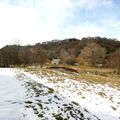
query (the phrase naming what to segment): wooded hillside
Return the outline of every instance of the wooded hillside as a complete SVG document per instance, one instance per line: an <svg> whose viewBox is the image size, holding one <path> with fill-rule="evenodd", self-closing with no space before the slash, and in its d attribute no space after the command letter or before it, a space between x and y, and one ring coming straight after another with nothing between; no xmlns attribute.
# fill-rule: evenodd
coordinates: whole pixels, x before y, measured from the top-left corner
<svg viewBox="0 0 120 120"><path fill-rule="evenodd" d="M120 41L116 40L117 39L112 39L97 37L86 37L88 38L83 38L80 40L75 38L71 38L62 40L54 40L46 42L41 43L37 43L34 45L28 46L12 45L8 45L0 49L0 66L2 66L6 67L12 65L19 65L40 64L41 66L42 67L44 63L49 62L53 59L59 58L60 60L61 58L62 63L71 64L78 63L82 64L87 63L88 65L103 64L106 66L115 67L116 65L119 66L118 64L120 64L119 60L120 58L118 57L120 52ZM91 60L89 60L92 55L96 60L94 64L89 61ZM104 56L102 60L100 61L101 60L97 58L102 56L100 54L104 54ZM90 55L86 55L85 53L88 53L84 48L87 50L91 51L92 52L88 54ZM114 56L114 58L116 57L117 63L115 63L116 61L114 60L113 60L111 56ZM103 52L98 55L95 51L101 51ZM93 51L89 46L90 46L97 49ZM80 58L84 58L84 61L85 62L81 61L82 59ZM89 45L93 43L95 43L93 46ZM98 46L99 50L98 48L94 46ZM85 61L85 58L86 59L88 60Z"/></svg>

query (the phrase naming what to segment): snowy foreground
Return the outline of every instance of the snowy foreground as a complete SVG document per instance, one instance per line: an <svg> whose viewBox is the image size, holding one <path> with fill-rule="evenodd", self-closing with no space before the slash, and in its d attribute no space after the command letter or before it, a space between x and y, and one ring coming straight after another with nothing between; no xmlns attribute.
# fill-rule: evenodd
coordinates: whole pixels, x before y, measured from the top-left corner
<svg viewBox="0 0 120 120"><path fill-rule="evenodd" d="M17 86L13 88L16 89L14 97L9 96L5 97L2 96L2 100L0 100L0 120L18 120L13 118L9 119L4 117L4 116L8 115L2 112L7 112L9 111L4 108L7 106L1 105L7 101L13 101L10 103L14 103L13 106L15 109L15 106L19 101L21 110L20 109L20 113L23 113L21 118L21 114L19 114L19 120L120 120L120 90L111 88L106 85L93 84L89 84L82 81L77 81L65 78L61 76L43 76L38 76L34 74L28 73L18 69L0 69L0 82L2 82L5 84L3 81L3 79L7 81L8 77L12 77L11 81L13 86L9 86L10 84L11 83L7 84L7 92L6 92L8 95L12 87L19 83L20 85L18 89L17 90ZM4 87L0 87L0 95L4 95L3 94L2 90L4 90ZM14 83L13 79L20 82ZM19 107L18 104L17 107Z"/></svg>

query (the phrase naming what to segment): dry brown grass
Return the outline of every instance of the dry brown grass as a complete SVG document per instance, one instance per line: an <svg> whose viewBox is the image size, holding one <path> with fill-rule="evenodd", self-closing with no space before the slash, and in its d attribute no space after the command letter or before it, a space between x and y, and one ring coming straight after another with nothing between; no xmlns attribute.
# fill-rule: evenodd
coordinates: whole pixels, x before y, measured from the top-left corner
<svg viewBox="0 0 120 120"><path fill-rule="evenodd" d="M40 76L44 76L42 77L46 76L50 77L51 76L61 77L61 76L66 78L70 78L76 80L82 80L86 82L100 84L105 85L103 84L107 84L109 86L116 88L120 88L120 76L118 76L118 75L114 73L114 69L102 68L87 67L85 66L78 66L62 65L47 65L46 67L42 69L38 68L27 68L26 71L32 71L34 73L39 75ZM53 69L47 69L50 67L54 67L52 66L59 67L64 67L68 68L68 67L76 70L80 72L78 73L74 73L68 72L65 74L63 73L65 73L64 69L63 71L60 71L56 69L55 70Z"/></svg>
<svg viewBox="0 0 120 120"><path fill-rule="evenodd" d="M103 85L106 84L112 87L115 87L120 88L120 77L116 76L117 75L104 76L89 74L83 73L81 74L72 76L70 77L76 80L81 80L81 79L88 82L92 83L101 84Z"/></svg>

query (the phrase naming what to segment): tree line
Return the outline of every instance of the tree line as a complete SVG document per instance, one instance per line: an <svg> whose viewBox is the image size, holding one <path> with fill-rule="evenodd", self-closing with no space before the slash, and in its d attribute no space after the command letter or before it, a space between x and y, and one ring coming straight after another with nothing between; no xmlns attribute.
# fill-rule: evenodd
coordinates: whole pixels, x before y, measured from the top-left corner
<svg viewBox="0 0 120 120"><path fill-rule="evenodd" d="M19 66L21 65L25 67L25 66L30 65L36 65L40 64L41 66L42 67L45 62L46 64L47 57L45 52L43 52L45 51L39 48L40 47L28 46L12 45L7 46L3 47L0 51L0 66L3 67Z"/></svg>
<svg viewBox="0 0 120 120"><path fill-rule="evenodd" d="M81 65L97 66L108 67L112 67L117 68L118 72L120 72L120 41L116 40L117 39L112 39L97 37L89 37L85 38L82 38L81 40L74 38L67 39L61 40L56 40L40 43L38 43L32 46L9 45L8 45L0 49L0 66L3 67L18 66L23 65L21 66L34 65L39 65L42 67L47 61L48 63L53 59L60 59L62 63L74 65L75 63L79 63Z"/></svg>

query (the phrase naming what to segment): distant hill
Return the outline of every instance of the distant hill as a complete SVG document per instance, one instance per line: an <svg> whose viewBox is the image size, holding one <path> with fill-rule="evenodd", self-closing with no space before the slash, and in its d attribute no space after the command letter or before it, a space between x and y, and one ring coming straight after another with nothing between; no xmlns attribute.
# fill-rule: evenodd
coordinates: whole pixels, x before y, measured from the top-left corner
<svg viewBox="0 0 120 120"><path fill-rule="evenodd" d="M119 41L116 39L107 38L97 37L88 37L80 39L72 38L61 40L54 40L41 43L37 43L34 45L28 46L12 45L8 45L0 49L0 62L1 66L8 66L11 64L17 65L22 64L33 64L40 61L42 62L42 65L45 62L40 60L42 59L42 58L50 60L57 58L59 58L65 62L65 60L69 59L69 62L72 62L71 59L71 58L75 59L73 60L75 63L75 61L80 54L82 49L87 45L90 43L96 43L105 48L107 52L107 56L108 55L113 52L119 48L120 48L120 41ZM42 57L40 56L41 54L42 56ZM44 56L45 55L47 56Z"/></svg>
<svg viewBox="0 0 120 120"><path fill-rule="evenodd" d="M45 42L41 43L43 44L37 43L35 46L45 50L48 51L53 51L58 52L62 49L66 49L67 50L71 49L75 49L76 53L77 56L80 52L82 48L83 49L88 43L90 43L94 42L100 44L102 47L106 48L108 54L109 53L110 53L116 50L116 49L120 48L120 41L119 41L116 39L107 38L95 37L85 37L87 38L83 38L80 40L81 39L72 38L61 40L56 40Z"/></svg>

